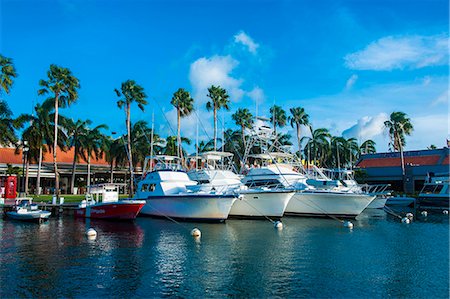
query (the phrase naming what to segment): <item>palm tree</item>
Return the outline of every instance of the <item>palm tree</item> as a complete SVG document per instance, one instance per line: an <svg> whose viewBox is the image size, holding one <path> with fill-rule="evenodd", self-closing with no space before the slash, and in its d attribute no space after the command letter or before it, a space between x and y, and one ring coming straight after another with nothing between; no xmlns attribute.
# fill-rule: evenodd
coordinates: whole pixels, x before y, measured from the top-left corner
<svg viewBox="0 0 450 299"><path fill-rule="evenodd" d="M190 115L194 109L193 104L194 100L187 91L180 87L174 94L172 98L171 103L177 110L177 134L178 156L182 159L181 140L181 135L180 130L181 118Z"/></svg>
<svg viewBox="0 0 450 299"><path fill-rule="evenodd" d="M2 90L8 94L9 94L11 88L13 84L13 78L16 78L17 76L16 70L14 66L13 62L11 58L8 58L0 54L0 69L1 67L0 74L0 94Z"/></svg>
<svg viewBox="0 0 450 299"><path fill-rule="evenodd" d="M91 183L91 158L98 159L102 157L104 148L103 144L106 137L101 133L100 129L109 129L106 125L102 124L97 126L93 129L87 129L85 133L80 136L81 141L80 142L81 147L82 145L81 151L83 160L88 163L87 186L89 191Z"/></svg>
<svg viewBox="0 0 450 299"><path fill-rule="evenodd" d="M309 115L305 112L304 108L298 107L294 108L291 108L290 111L291 115L287 118L290 123L292 128L294 128L294 124L296 126L297 136L299 155L301 159L301 127L302 125L307 126L309 125Z"/></svg>
<svg viewBox="0 0 450 299"><path fill-rule="evenodd" d="M72 173L70 189L72 194L74 193L76 172L76 165L78 161L79 157L83 157L83 149L87 146L83 142L87 141L85 137L89 130L87 127L93 123L89 120L78 120L75 122L72 120L68 120L64 126L67 131L69 139L68 146L74 149L74 154L72 168Z"/></svg>
<svg viewBox="0 0 450 299"><path fill-rule="evenodd" d="M223 108L229 111L229 96L224 88L217 86L212 85L208 90L208 97L212 100L206 103L206 107L208 111L213 110L214 120L214 150L217 150L217 111Z"/></svg>
<svg viewBox="0 0 450 299"><path fill-rule="evenodd" d="M134 162L133 166L135 167L139 164L143 166L145 159L151 152L151 141L152 129L148 127L148 123L145 121L139 121L132 125L131 136L131 141L133 145L133 156ZM159 151L160 147L156 145L161 141L160 137L154 133L153 136L153 141L154 151Z"/></svg>
<svg viewBox="0 0 450 299"><path fill-rule="evenodd" d="M330 148L329 138L332 138L327 128L319 128L313 131L311 127L312 134L311 138L307 137L309 140L307 146L307 153L309 158L312 155L314 161L321 165L322 165L326 157L329 152Z"/></svg>
<svg viewBox="0 0 450 299"><path fill-rule="evenodd" d="M42 88L38 91L38 95L43 95L51 93L55 108L54 123L53 161L55 174L55 194L58 199L59 197L59 175L57 165L57 153L56 149L58 144L58 130L59 108L69 106L78 99L78 90L80 87L79 81L72 73L69 69L52 64L47 74L48 80L40 80L39 84Z"/></svg>
<svg viewBox="0 0 450 299"><path fill-rule="evenodd" d="M287 121L286 112L279 106L275 105L270 108L271 121L273 125L275 137L277 135L277 131L276 128L279 127L281 128L285 126Z"/></svg>
<svg viewBox="0 0 450 299"><path fill-rule="evenodd" d="M121 86L121 90L115 89L116 94L119 98L117 104L120 109L124 108L126 115L126 123L128 140L127 145L128 156L129 161L130 181L130 196L132 196L134 192L134 179L132 171L133 165L132 153L131 140L131 124L130 115L131 103L136 102L140 110L144 112L144 105L148 105L146 100L147 96L144 91L144 89L133 80L128 80L123 82Z"/></svg>
<svg viewBox="0 0 450 299"><path fill-rule="evenodd" d="M370 139L363 142L360 147L360 153L363 154L369 154L376 153L376 149L375 147L376 143L372 140L371 141Z"/></svg>
<svg viewBox="0 0 450 299"><path fill-rule="evenodd" d="M253 124L253 116L247 108L240 108L232 115L232 119L235 121L236 125L240 126L241 128L242 140L244 147L246 143L245 138L245 128L251 128Z"/></svg>
<svg viewBox="0 0 450 299"><path fill-rule="evenodd" d="M168 136L166 139L166 146L162 149L162 153L165 155L173 155L173 156L177 154L178 145L177 144L177 140L176 136ZM181 137L181 141L182 143L191 144L191 143L190 139L183 137Z"/></svg>
<svg viewBox="0 0 450 299"><path fill-rule="evenodd" d="M6 146L17 143L17 137L15 133L15 128L17 127L13 118L12 117L12 112L9 108L8 104L4 101L0 99L0 133L1 131L0 138L0 145Z"/></svg>
<svg viewBox="0 0 450 299"><path fill-rule="evenodd" d="M124 165L127 159L124 140L123 138L112 139L110 136L109 138L105 138L103 145L103 149L102 150L105 154L106 161L110 164L110 183L114 183L114 166L120 165Z"/></svg>
<svg viewBox="0 0 450 299"><path fill-rule="evenodd" d="M390 140L391 140L390 144L395 152L403 149L402 148L406 145L405 135L410 135L413 130L413 126L410 120L404 112L394 112L390 114L390 119L384 122L384 126L388 129Z"/></svg>

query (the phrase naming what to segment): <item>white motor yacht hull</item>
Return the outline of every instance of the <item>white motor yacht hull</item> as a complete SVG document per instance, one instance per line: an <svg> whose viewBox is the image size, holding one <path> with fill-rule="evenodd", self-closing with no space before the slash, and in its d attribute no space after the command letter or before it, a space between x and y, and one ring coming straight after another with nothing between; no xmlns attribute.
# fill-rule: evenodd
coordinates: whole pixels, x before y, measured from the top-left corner
<svg viewBox="0 0 450 299"><path fill-rule="evenodd" d="M337 217L354 218L360 214L372 201L376 197L371 195L338 192L316 191L305 191L301 192L298 192L293 196L288 205L285 212L285 215L292 215L305 216L322 217L333 216Z"/></svg>
<svg viewBox="0 0 450 299"><path fill-rule="evenodd" d="M282 217L291 198L294 196L295 192L277 191L250 191L241 191L240 195L244 196L240 199L236 200L231 208L229 215L230 217L243 218L261 218L263 217L278 218Z"/></svg>
<svg viewBox="0 0 450 299"><path fill-rule="evenodd" d="M387 197L384 197L376 196L374 200L367 206L367 209L383 209L386 203L387 199Z"/></svg>
<svg viewBox="0 0 450 299"><path fill-rule="evenodd" d="M236 196L232 195L221 195L199 194L189 194L187 195L181 194L176 195L150 196L146 199L146 203L139 214L144 215L158 217L167 217L185 220L196 221L223 221L228 218L231 207L236 199Z"/></svg>
<svg viewBox="0 0 450 299"><path fill-rule="evenodd" d="M32 211L24 213L13 211L6 212L6 215L10 218L15 220L31 222L41 222L46 220L50 217L51 213L52 212L46 211L36 210L38 211Z"/></svg>

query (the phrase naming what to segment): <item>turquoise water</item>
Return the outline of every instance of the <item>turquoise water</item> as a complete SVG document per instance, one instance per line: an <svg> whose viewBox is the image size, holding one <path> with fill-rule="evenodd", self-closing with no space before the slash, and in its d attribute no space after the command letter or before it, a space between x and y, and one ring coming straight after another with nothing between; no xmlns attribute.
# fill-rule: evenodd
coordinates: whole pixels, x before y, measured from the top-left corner
<svg viewBox="0 0 450 299"><path fill-rule="evenodd" d="M230 220L223 224L181 223L177 224L164 219L138 218L134 223L76 220L68 216L52 219L47 223L39 225L0 220L0 297L113 297L118 298L147 297L306 297L371 298L375 297L432 298L449 296L449 215L429 214L427 218L420 217L408 225L381 211L371 211L360 216L352 230L344 228L341 223L331 219L283 218L284 229L278 232L269 221ZM89 240L83 235L87 227L94 227L98 233L97 240ZM202 230L201 242L192 239L189 232L194 226Z"/></svg>

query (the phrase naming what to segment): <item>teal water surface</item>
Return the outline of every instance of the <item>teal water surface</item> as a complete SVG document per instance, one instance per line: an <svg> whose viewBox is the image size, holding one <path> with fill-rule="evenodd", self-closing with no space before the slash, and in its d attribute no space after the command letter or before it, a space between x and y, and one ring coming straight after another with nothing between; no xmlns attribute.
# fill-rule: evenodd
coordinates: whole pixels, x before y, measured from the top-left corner
<svg viewBox="0 0 450 299"><path fill-rule="evenodd" d="M362 214L351 231L336 220L283 217L284 229L278 232L269 221L231 220L221 224L183 223L178 224L164 219L139 218L134 222L117 222L76 220L69 216L56 217L41 225L16 222L4 219L0 221L0 297L64 297L85 298L111 297L118 298L149 297L185 297L195 298L214 297L255 297L371 298L375 297L426 298L449 297L449 217L441 214L429 214L426 218L419 215L416 221L408 225L382 211L373 211ZM97 240L88 240L84 234L87 227L94 227L98 233ZM190 230L197 226L202 232L201 241L191 238Z"/></svg>

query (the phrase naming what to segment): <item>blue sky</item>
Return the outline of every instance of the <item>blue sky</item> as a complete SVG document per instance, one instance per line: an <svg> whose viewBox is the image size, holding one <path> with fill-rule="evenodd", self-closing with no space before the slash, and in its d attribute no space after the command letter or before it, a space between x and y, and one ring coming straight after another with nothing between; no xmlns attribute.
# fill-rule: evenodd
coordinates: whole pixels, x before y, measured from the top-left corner
<svg viewBox="0 0 450 299"><path fill-rule="evenodd" d="M180 86L189 90L197 102L202 123L200 136L205 139L212 136L212 113L205 111L206 89L210 84L220 84L231 93L231 111L221 114L227 127L233 126L230 115L239 107L247 107L261 115L268 115L268 108L275 103L287 109L301 105L309 114L314 128L327 127L334 134L355 137L362 142L368 138L375 139L379 151L387 150L388 137L381 127L383 122L392 111L404 111L411 117L415 130L407 140L407 149L421 149L433 144L442 147L449 136L448 83L449 58L448 53L448 1L435 0L411 1L325 1L94 1L71 0L39 1L1 0L1 27L0 54L13 58L19 75L10 95L3 95L16 115L30 112L33 105L43 99L37 96L39 79L44 79L50 64L54 63L71 69L81 82L80 97L77 103L62 112L66 115L107 124L112 132L125 133L124 113L117 108L114 90L126 79L133 79L143 86L149 96L149 104L143 114L134 106L132 120L150 120L154 110L157 130L162 137L172 133L163 115L170 120L172 128L176 128L175 113L170 104L171 96ZM195 115L183 120L182 134L195 139ZM295 135L289 126L283 130Z"/></svg>

